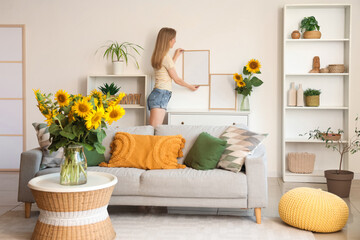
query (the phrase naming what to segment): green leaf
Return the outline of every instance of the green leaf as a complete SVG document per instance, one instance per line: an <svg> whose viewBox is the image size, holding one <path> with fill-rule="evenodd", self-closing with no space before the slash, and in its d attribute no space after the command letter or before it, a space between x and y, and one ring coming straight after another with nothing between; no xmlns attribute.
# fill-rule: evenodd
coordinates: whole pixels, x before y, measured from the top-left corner
<svg viewBox="0 0 360 240"><path fill-rule="evenodd" d="M246 66L244 66L243 71L244 76L245 75L249 75L250 73L246 68Z"/></svg>
<svg viewBox="0 0 360 240"><path fill-rule="evenodd" d="M85 143L78 143L87 149L89 151L91 151L95 148L89 144Z"/></svg>
<svg viewBox="0 0 360 240"><path fill-rule="evenodd" d="M49 130L50 134L54 135L58 135L61 130L61 128L56 124L51 124L51 127L50 125Z"/></svg>
<svg viewBox="0 0 360 240"><path fill-rule="evenodd" d="M103 140L106 136L106 134L104 130L102 128L97 134L97 138L100 143L102 143Z"/></svg>
<svg viewBox="0 0 360 240"><path fill-rule="evenodd" d="M251 80L251 84L256 87L258 87L262 85L263 83L263 81L256 77L253 77Z"/></svg>
<svg viewBox="0 0 360 240"><path fill-rule="evenodd" d="M94 144L94 146L95 148L98 153L101 154L105 153L105 148L101 143L97 142Z"/></svg>
<svg viewBox="0 0 360 240"><path fill-rule="evenodd" d="M65 145L69 142L67 141L69 140L62 138L60 140L55 143L55 147L58 148L55 150L57 150L62 147L67 146Z"/></svg>
<svg viewBox="0 0 360 240"><path fill-rule="evenodd" d="M74 134L63 130L63 131L60 132L60 135L71 140L72 140L76 137L75 136Z"/></svg>
<svg viewBox="0 0 360 240"><path fill-rule="evenodd" d="M73 127L72 125L72 130L73 134L77 137L80 137L81 133L82 133L81 128L77 127L79 126L74 125Z"/></svg>
<svg viewBox="0 0 360 240"><path fill-rule="evenodd" d="M92 143L98 142L98 138L96 133L90 133L88 136L88 140Z"/></svg>

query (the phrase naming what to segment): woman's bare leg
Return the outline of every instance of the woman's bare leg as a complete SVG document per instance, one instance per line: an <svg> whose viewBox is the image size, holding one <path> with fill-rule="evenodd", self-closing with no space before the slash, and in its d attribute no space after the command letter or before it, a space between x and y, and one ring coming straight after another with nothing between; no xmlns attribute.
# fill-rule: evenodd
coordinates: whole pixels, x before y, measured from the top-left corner
<svg viewBox="0 0 360 240"><path fill-rule="evenodd" d="M165 109L159 108L154 108L150 110L150 116L149 123L154 127L155 127L162 124L164 120L165 114L166 113Z"/></svg>

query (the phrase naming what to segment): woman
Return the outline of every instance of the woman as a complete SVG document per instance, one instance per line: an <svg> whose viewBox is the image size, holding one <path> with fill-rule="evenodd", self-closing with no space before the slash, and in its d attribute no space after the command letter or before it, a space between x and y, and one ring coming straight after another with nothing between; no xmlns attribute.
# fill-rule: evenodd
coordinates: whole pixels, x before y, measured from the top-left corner
<svg viewBox="0 0 360 240"><path fill-rule="evenodd" d="M169 49L173 47L176 41L176 31L171 28L162 28L159 32L157 38L154 51L151 60L152 67L154 68L155 74L155 86L153 90L150 94L147 100L148 107L150 111L150 124L154 127L162 124L165 116L167 105L171 97L172 83L172 78L176 84L186 87L192 91L196 91L199 86L189 84L179 77L176 72L174 63L177 59L182 53L184 49L177 49L174 54L172 59L168 54Z"/></svg>

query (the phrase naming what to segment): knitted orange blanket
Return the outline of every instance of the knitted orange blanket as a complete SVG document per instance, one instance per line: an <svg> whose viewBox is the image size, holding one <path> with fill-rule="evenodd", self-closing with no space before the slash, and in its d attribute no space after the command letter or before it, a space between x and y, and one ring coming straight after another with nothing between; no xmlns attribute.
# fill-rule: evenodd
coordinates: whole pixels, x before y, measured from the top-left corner
<svg viewBox="0 0 360 240"><path fill-rule="evenodd" d="M123 132L118 132L110 146L112 155L109 163L103 162L98 166L105 167L130 167L144 169L168 169L185 168L186 166L178 163L176 158L184 156L182 150L185 144L185 140L181 135L171 136L136 135Z"/></svg>

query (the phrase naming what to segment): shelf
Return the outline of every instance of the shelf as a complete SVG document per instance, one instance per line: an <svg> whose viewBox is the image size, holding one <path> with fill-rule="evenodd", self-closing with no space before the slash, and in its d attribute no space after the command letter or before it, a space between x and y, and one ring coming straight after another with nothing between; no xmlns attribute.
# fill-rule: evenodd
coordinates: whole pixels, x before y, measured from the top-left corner
<svg viewBox="0 0 360 240"><path fill-rule="evenodd" d="M286 138L285 141L285 143L320 143L325 144L325 142L321 140L312 139L302 138ZM347 141L340 141L340 143L344 143L343 144L347 143ZM336 142L338 141L334 141L334 143Z"/></svg>
<svg viewBox="0 0 360 240"><path fill-rule="evenodd" d="M144 109L145 107L146 106L142 106L138 104L121 104L119 105L125 109Z"/></svg>
<svg viewBox="0 0 360 240"><path fill-rule="evenodd" d="M346 38L347 39L285 39L286 42L349 42L350 40Z"/></svg>
<svg viewBox="0 0 360 240"><path fill-rule="evenodd" d="M303 106L305 107L285 107L285 110L347 110L350 108L341 106L336 106L330 107L332 106L327 106L321 107L323 106L315 107L309 107Z"/></svg>
<svg viewBox="0 0 360 240"><path fill-rule="evenodd" d="M286 76L347 76L350 74L348 73L290 73L288 74L288 73L284 75Z"/></svg>
<svg viewBox="0 0 360 240"><path fill-rule="evenodd" d="M94 75L90 75L87 77L104 77L117 78L122 77L120 78L127 77L146 77L146 75L142 74L129 74L113 75L104 75L98 74L100 75L95 74Z"/></svg>
<svg viewBox="0 0 360 240"><path fill-rule="evenodd" d="M298 182L308 182L325 183L326 181L325 177L324 176L324 170L314 170L313 173L308 174L294 173L293 173L288 170L286 170L284 178L287 180L285 181Z"/></svg>

